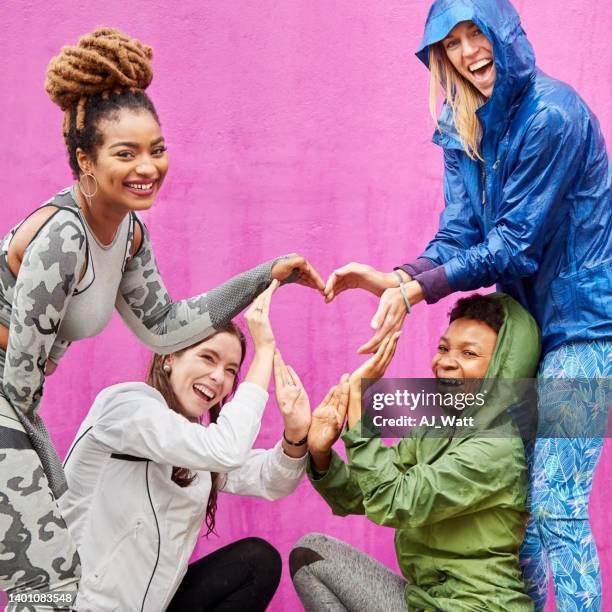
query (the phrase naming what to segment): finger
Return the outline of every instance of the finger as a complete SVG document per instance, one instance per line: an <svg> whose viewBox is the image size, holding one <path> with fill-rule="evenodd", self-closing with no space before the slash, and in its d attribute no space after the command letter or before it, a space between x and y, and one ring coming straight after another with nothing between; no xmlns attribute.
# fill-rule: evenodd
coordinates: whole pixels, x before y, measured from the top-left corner
<svg viewBox="0 0 612 612"><path fill-rule="evenodd" d="M344 421L348 407L350 387L349 382L349 374L344 374L341 379L339 387L340 389L338 400L338 404L336 410L338 421L341 428Z"/></svg>
<svg viewBox="0 0 612 612"><path fill-rule="evenodd" d="M382 329L377 331L372 338L358 349L357 352L359 354L371 353L377 351L381 343L386 336L386 330Z"/></svg>
<svg viewBox="0 0 612 612"><path fill-rule="evenodd" d="M328 392L324 399L320 402L319 407L325 406L329 404L330 404L331 401L337 386L333 386Z"/></svg>
<svg viewBox="0 0 612 612"><path fill-rule="evenodd" d="M287 368L290 378L293 384L299 389L304 389L304 387L298 375L293 368L289 365L288 364Z"/></svg>
<svg viewBox="0 0 612 612"><path fill-rule="evenodd" d="M287 367L281 355L280 351L278 351L279 363L279 368L280 380L283 387L285 387L291 384L290 378L288 374Z"/></svg>
<svg viewBox="0 0 612 612"><path fill-rule="evenodd" d="M397 331L392 334L389 338L389 340L385 347L382 357L381 362L381 367L383 368L383 372L386 370L394 355L397 347L399 338L401 335L401 331Z"/></svg>
<svg viewBox="0 0 612 612"><path fill-rule="evenodd" d="M337 271L334 271L328 278L324 288L324 292L326 296L334 293L334 287L338 279Z"/></svg>
<svg viewBox="0 0 612 612"><path fill-rule="evenodd" d="M273 365L275 383L275 387L279 390L282 386L282 359L279 351L277 349L274 354Z"/></svg>
<svg viewBox="0 0 612 612"><path fill-rule="evenodd" d="M324 291L325 287L325 283L316 269L306 260L304 268L304 273L307 275L312 287L317 289L320 291Z"/></svg>
<svg viewBox="0 0 612 612"><path fill-rule="evenodd" d="M373 329L378 329L386 318L391 305L383 298L379 301L379 305L376 312L372 319L370 324Z"/></svg>
<svg viewBox="0 0 612 612"><path fill-rule="evenodd" d="M263 315L267 317L269 316L271 300L274 292L279 286L279 282L275 279L274 279L267 289L261 294L262 301L261 304L260 309Z"/></svg>
<svg viewBox="0 0 612 612"><path fill-rule="evenodd" d="M263 304L266 296L266 292L267 292L269 288L258 295L253 301L247 313L253 313L257 311L261 311L263 308Z"/></svg>
<svg viewBox="0 0 612 612"><path fill-rule="evenodd" d="M385 317L379 326L376 334L372 337L370 341L359 348L357 352L361 354L363 353L374 352L379 348L380 344L385 337L392 335L392 333L400 329L404 318L401 313L398 315L393 312L390 307L385 313Z"/></svg>

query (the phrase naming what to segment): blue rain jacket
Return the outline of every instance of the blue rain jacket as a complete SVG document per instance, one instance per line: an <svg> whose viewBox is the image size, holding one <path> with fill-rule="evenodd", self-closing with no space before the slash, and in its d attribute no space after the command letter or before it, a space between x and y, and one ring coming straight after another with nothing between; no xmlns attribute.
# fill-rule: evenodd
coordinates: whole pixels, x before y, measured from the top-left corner
<svg viewBox="0 0 612 612"><path fill-rule="evenodd" d="M497 283L498 290L511 295L532 313L542 330L545 353L565 342L612 337L612 251L611 247L612 169L598 121L573 88L546 75L536 67L533 50L521 26L517 12L507 0L438 0L431 6L418 56L428 67L428 46L441 40L461 21L472 20L492 43L497 75L492 97L476 112L484 130L480 150L484 163L469 159L460 142L450 110L445 104L433 141L443 147L445 208L441 216L439 230L422 255L437 268L420 268L426 299L432 303L450 292L472 290Z"/></svg>

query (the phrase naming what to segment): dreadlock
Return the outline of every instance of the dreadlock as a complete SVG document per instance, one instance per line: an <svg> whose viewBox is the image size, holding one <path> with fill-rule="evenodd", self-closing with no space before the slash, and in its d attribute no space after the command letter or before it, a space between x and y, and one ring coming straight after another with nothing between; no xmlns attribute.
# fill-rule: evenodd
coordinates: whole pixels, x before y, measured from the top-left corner
<svg viewBox="0 0 612 612"><path fill-rule="evenodd" d="M151 65L152 49L136 39L127 36L118 30L110 28L100 28L82 37L76 46L64 46L59 54L50 61L47 71L45 88L50 97L64 112L63 133L69 156L69 160L74 176L78 178L80 171L75 151L80 148L95 161L97 148L103 140L97 128L100 120L116 114L122 109L148 110L159 123L154 106L144 91L151 82L153 75Z"/></svg>

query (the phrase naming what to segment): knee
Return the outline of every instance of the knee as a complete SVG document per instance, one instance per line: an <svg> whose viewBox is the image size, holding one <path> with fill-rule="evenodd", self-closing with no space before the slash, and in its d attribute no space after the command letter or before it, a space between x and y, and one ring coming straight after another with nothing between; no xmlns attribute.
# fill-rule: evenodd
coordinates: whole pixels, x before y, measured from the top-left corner
<svg viewBox="0 0 612 612"><path fill-rule="evenodd" d="M277 549L264 539L257 537L249 537L240 541L245 556L253 567L260 569L272 579L276 579L277 584L280 580L282 571L282 561L281 556Z"/></svg>
<svg viewBox="0 0 612 612"><path fill-rule="evenodd" d="M315 562L325 558L319 553L321 543L325 541L326 537L322 534L312 533L304 536L299 540L290 552L289 557L289 567L292 580L297 572L304 567L306 567Z"/></svg>

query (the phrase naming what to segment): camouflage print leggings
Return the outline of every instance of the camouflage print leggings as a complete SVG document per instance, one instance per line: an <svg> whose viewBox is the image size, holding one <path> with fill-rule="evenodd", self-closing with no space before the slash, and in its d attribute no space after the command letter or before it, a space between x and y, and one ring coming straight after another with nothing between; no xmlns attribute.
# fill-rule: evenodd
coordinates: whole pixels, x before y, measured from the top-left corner
<svg viewBox="0 0 612 612"><path fill-rule="evenodd" d="M74 601L80 576L80 560L75 546L49 487L39 459L12 408L0 392L0 607L9 599L27 599L31 601L56 600L55 604L46 607L38 603L10 603L6 609L10 612L49 610L71 610L71 606L61 602Z"/></svg>

